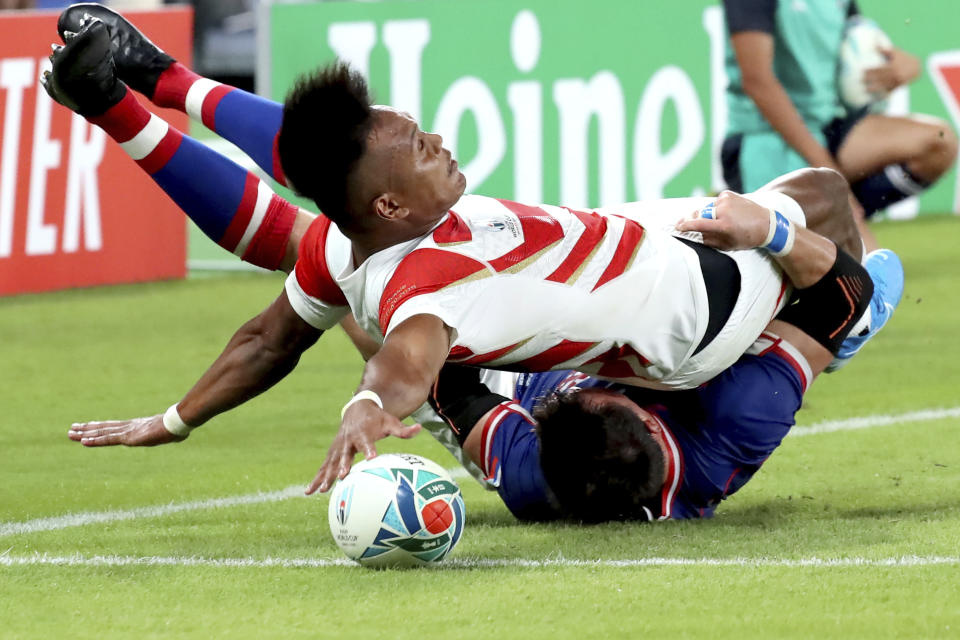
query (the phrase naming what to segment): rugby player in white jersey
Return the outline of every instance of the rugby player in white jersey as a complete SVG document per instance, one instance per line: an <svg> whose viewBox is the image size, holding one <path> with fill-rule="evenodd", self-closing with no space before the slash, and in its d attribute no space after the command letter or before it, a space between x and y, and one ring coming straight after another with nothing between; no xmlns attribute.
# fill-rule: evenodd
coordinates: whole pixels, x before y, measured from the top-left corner
<svg viewBox="0 0 960 640"><path fill-rule="evenodd" d="M767 252L720 253L630 219L628 209L603 214L544 206L537 207L463 194L466 181L438 136L422 132L408 115L389 108L371 106L363 78L340 64L303 79L287 101L279 142L280 158L289 181L324 210L303 237L297 266L277 300L243 327L183 400L151 423L169 432L150 443L182 439L189 429L267 389L295 366L301 352L351 310L366 331L385 343L367 365L357 395L346 406L340 432L308 492L328 489L334 477L346 475L356 451L375 456L374 441L387 435L410 436L417 430L398 421L421 405L444 360L523 370L574 368L624 382L662 388L688 388L703 382L733 363L750 346L783 302L786 284ZM48 92L106 129L140 160L163 147L170 131L156 126L156 117L131 117L130 94L114 74L106 33L95 19L54 53ZM803 263L815 255L799 204L783 193L771 190L745 198L727 192L710 205L711 216L678 224L679 231L703 232L707 242L728 250L768 246L795 283L808 277ZM112 444L106 432L79 428L77 438L87 444ZM660 209L678 218L681 213L665 202ZM82 102L97 93L98 103ZM113 435L128 427L113 425Z"/></svg>

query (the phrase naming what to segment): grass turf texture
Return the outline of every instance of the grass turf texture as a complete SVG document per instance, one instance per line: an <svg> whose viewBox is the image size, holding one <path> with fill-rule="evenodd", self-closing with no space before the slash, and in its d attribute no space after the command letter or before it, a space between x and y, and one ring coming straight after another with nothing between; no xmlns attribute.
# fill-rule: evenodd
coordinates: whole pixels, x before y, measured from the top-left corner
<svg viewBox="0 0 960 640"><path fill-rule="evenodd" d="M152 449L85 449L65 437L70 421L156 414L180 397L241 322L263 308L282 288L280 277L251 274L0 299L0 334L3 338L0 438L4 471L0 503L0 637L426 637L446 630L458 637L636 637L642 634L721 637L752 635L787 637L951 637L959 634L960 454L957 417L788 439L752 483L720 508L713 521L593 526L517 524L495 497L462 478L468 518L463 540L447 564L425 571L369 571L353 566L263 566L291 561L300 565L341 559L326 528L326 497L282 499L15 534L3 525L80 512L130 509L305 486L319 465L338 422L339 409L357 383L361 363L339 330L329 332L303 359L297 371L264 396L206 425L183 444ZM959 405L954 309L960 224L953 218L877 225L881 241L901 253L907 270L906 297L887 329L842 372L817 380L798 419L801 425L841 418ZM382 442L379 451L413 451L453 467L452 458L425 435L408 442ZM659 558L744 563L637 566L636 561ZM51 557L98 563L97 556L115 557L98 565L15 564ZM796 566L789 560L839 560L841 565ZM120 564L158 556L174 565ZM225 559L253 566L212 566L210 559ZM517 566L516 561L551 561L537 566ZM881 563L910 556L898 567Z"/></svg>

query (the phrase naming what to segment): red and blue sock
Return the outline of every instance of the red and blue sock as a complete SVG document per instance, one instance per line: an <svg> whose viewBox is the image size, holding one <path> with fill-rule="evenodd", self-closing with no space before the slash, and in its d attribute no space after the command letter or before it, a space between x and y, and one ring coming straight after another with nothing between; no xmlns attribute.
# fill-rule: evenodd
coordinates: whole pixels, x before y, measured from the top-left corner
<svg viewBox="0 0 960 640"><path fill-rule="evenodd" d="M298 208L277 195L252 173L179 131L143 107L129 89L123 99L103 114L88 120L104 129L154 180L199 227L210 238L245 261L270 270L277 269L284 256Z"/></svg>
<svg viewBox="0 0 960 640"><path fill-rule="evenodd" d="M240 148L262 169L281 184L287 185L276 152L276 140L282 121L283 105L244 91L200 76L180 63L174 63L160 75L152 99L158 106L177 109L186 113Z"/></svg>

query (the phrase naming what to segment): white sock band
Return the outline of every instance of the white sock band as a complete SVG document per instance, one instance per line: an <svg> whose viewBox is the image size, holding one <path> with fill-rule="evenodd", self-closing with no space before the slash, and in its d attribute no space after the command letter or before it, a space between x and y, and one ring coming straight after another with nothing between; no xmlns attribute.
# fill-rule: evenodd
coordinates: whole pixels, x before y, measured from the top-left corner
<svg viewBox="0 0 960 640"><path fill-rule="evenodd" d="M177 410L177 402L169 407L163 416L163 425L171 434L183 437L187 437L194 428L186 424L180 416Z"/></svg>
<svg viewBox="0 0 960 640"><path fill-rule="evenodd" d="M378 394L371 390L363 390L354 395L344 406L341 411L341 419L342 419L348 408L357 402L363 400L369 400L375 403L379 408L383 409L383 404Z"/></svg>

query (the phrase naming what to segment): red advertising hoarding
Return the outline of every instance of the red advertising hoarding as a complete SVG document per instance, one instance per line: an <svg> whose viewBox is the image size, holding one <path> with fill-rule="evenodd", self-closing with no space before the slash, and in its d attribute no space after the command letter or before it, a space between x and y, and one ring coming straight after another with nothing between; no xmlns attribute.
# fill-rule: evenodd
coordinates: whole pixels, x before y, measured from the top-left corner
<svg viewBox="0 0 960 640"><path fill-rule="evenodd" d="M184 215L125 153L99 129L49 99L38 82L42 70L49 68L50 43L59 41L56 31L57 13L0 12L0 295L43 291L82 286L184 277L186 270L186 225ZM153 12L132 12L128 15L156 43L178 59L189 64L192 50L192 10L180 8ZM170 123L185 132L188 120L185 114L150 107Z"/></svg>

